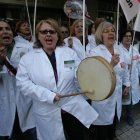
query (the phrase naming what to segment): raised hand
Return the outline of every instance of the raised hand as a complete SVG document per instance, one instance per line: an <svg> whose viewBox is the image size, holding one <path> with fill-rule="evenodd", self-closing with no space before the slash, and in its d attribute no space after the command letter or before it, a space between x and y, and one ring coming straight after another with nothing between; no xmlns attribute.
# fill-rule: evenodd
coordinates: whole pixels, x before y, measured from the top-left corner
<svg viewBox="0 0 140 140"><path fill-rule="evenodd" d="M119 54L114 54L112 57L111 62L109 63L111 63L113 67L117 65L119 63L120 59Z"/></svg>

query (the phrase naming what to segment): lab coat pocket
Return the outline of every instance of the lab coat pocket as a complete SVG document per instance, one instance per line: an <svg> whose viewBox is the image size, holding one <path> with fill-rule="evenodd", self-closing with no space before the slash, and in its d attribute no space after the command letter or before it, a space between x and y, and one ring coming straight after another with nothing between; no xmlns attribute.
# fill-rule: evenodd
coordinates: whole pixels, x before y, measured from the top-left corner
<svg viewBox="0 0 140 140"><path fill-rule="evenodd" d="M68 67L64 68L64 71L69 72L74 71L74 67Z"/></svg>
<svg viewBox="0 0 140 140"><path fill-rule="evenodd" d="M64 68L62 72L62 76L64 80L68 81L73 80L75 75L75 71L74 68Z"/></svg>

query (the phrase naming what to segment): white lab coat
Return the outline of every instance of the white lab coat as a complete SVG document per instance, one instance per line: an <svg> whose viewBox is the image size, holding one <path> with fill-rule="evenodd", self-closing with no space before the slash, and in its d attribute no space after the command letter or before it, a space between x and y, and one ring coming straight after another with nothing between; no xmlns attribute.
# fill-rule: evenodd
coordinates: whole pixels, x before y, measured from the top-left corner
<svg viewBox="0 0 140 140"><path fill-rule="evenodd" d="M16 77L17 79L17 84L23 94L28 96L33 99L33 110L36 123L37 135L39 140L65 140L62 123L61 116L61 109L65 110L65 111L70 113L80 120L86 127L89 127L97 117L99 115L94 110L85 100L81 95L70 97L64 98L57 102L53 102L56 93L61 94L59 95L68 94L74 92L76 89L74 81L75 81L75 71L79 63L79 60L75 52L71 49L67 47L57 47L55 51L57 69L58 79L58 83L56 83L52 66L48 58L43 49L36 49L33 51L22 57L19 66L18 72ZM72 63L65 63L71 61L69 60L73 60Z"/></svg>
<svg viewBox="0 0 140 140"><path fill-rule="evenodd" d="M134 47L136 47L139 53L140 47L140 41L138 41L135 45L134 43Z"/></svg>
<svg viewBox="0 0 140 140"><path fill-rule="evenodd" d="M118 119L120 119L122 107L122 84L127 85L125 86L130 86L130 84L128 76L129 73L127 67L122 66L124 63L124 57L122 52L123 51L119 49L118 46L114 45L114 50L119 50L120 54L120 61L114 68L114 70L116 74L116 86L114 91L112 95L108 98L102 101L92 101L92 105L97 112L98 112L99 116L96 121L94 121L93 125L109 125L113 123L113 121L115 113L115 107L117 113ZM110 63L111 61L112 56L110 52L108 50L104 45L99 45L92 51L90 55L93 56L100 56L104 58Z"/></svg>
<svg viewBox="0 0 140 140"><path fill-rule="evenodd" d="M78 38L74 37L72 37L73 46L72 49L76 52L78 57L79 57L80 60L82 60L87 57L90 52L90 50L94 48L94 45L93 47L91 41L92 41L89 37L88 40L89 41L88 44L86 46L86 50L85 48L82 44ZM69 47L68 40L70 38L66 38L65 40L64 38L65 46Z"/></svg>
<svg viewBox="0 0 140 140"><path fill-rule="evenodd" d="M132 64L132 68L130 78L131 83L131 87L130 94L131 92L130 96L131 95L130 97L132 97L127 99L130 99L125 101L125 99L123 103L125 105L126 105L131 103L131 99L132 101L132 102L133 105L138 103L140 99L140 87L139 83L140 69L140 55L137 49L138 48L136 48L133 46L130 47L128 51L124 46L123 48L123 44L121 44L120 47L122 47L125 57L127 64L131 64L131 60L133 61ZM132 55L132 48L133 50L133 58Z"/></svg>
<svg viewBox="0 0 140 140"><path fill-rule="evenodd" d="M20 94L20 91L16 86L15 84L16 94L16 100L17 110L19 118L19 122L21 130L24 132L27 130L35 127L35 123L32 111L32 101L30 97L27 97L22 94ZM19 35L14 38L15 40L15 44L11 55L11 59L10 60L14 67L17 68L18 68L18 65L20 60L22 56L32 50L33 50L33 42L30 42Z"/></svg>
<svg viewBox="0 0 140 140"><path fill-rule="evenodd" d="M95 39L95 35L93 34L89 35L88 34L88 39L91 46L92 46L91 49L95 49L93 48L97 47L97 45ZM90 52L89 51L89 53L90 53Z"/></svg>
<svg viewBox="0 0 140 140"><path fill-rule="evenodd" d="M22 37L22 36L19 35L14 38L15 42L15 43L11 56L10 60L15 67L17 68L21 57L28 52L32 50L33 50L33 42L30 42Z"/></svg>
<svg viewBox="0 0 140 140"><path fill-rule="evenodd" d="M4 66L3 65L3 69L4 70L0 71L0 136L11 136L12 131L14 123L16 110L15 91L14 86L15 82L14 80L14 76L12 75L8 72L6 67Z"/></svg>

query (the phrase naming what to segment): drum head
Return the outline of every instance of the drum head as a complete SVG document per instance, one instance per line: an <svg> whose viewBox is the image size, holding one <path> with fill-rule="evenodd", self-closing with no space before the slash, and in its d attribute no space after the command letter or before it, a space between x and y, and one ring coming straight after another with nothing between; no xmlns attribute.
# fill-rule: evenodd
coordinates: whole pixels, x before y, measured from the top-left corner
<svg viewBox="0 0 140 140"><path fill-rule="evenodd" d="M116 78L115 73L112 67L108 62L108 61L103 58L99 56L92 56L94 57L89 57L83 60L80 64L77 71L77 76L80 88L81 88L82 92L87 92L85 95L92 100L103 100L107 98L112 95L113 92L115 88L116 84Z"/></svg>

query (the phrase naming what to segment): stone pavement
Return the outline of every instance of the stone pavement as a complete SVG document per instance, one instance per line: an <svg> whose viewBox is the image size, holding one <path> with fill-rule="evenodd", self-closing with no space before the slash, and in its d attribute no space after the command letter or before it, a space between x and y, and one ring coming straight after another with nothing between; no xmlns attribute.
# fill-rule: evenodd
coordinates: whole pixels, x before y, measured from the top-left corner
<svg viewBox="0 0 140 140"><path fill-rule="evenodd" d="M117 129L116 133L119 139L120 140L140 140L140 103L138 103L138 104L134 106L133 110L133 114L134 120L135 121L133 126L130 126L126 123L125 118L123 113L121 120L117 125ZM124 109L123 110L124 112Z"/></svg>

